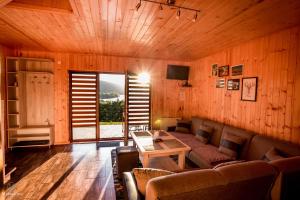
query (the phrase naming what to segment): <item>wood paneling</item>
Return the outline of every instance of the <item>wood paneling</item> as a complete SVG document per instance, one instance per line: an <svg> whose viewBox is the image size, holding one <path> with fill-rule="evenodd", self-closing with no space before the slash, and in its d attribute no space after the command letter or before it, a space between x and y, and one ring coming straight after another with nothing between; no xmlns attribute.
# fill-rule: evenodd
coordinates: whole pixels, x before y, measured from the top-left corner
<svg viewBox="0 0 300 200"><path fill-rule="evenodd" d="M185 91L184 117L199 116L204 117L235 126L254 131L258 133L300 144L300 80L299 76L300 70L300 27L296 27L254 40L220 52L198 60L193 62L191 72L191 82L193 87ZM257 102L253 102L241 101L241 91L230 91L225 88L224 89L216 88L216 81L218 78L211 76L211 65L215 63L222 65L232 65L244 64L244 75L231 77L231 78L237 78L258 76L258 91ZM227 82L230 77L226 77Z"/></svg>
<svg viewBox="0 0 300 200"><path fill-rule="evenodd" d="M13 0L0 0L0 8L6 5L12 1Z"/></svg>
<svg viewBox="0 0 300 200"><path fill-rule="evenodd" d="M16 55L20 56L21 54L25 57L50 58L55 60L54 67L54 85L55 122L55 143L57 144L69 142L69 105L68 92L69 88L68 83L68 70L82 70L87 71L110 72L124 73L128 70L137 73L145 71L149 72L152 77L152 118L155 119L162 116L168 117L169 116L176 116L180 115L179 109L181 104L178 101L178 96L180 88L178 86L179 81L172 81L166 80L166 76L167 64L182 64L189 65L185 62L163 60L141 59L123 57L103 56L92 54L77 54L55 53L32 51L17 51Z"/></svg>
<svg viewBox="0 0 300 200"><path fill-rule="evenodd" d="M195 13L182 10L180 20L176 20L176 10L165 7L161 12L158 5L143 2L138 12L135 12L136 0L70 0L70 5L66 5L67 0L59 1L44 0L40 1L28 0L17 0L0 9L0 42L23 50L36 48L56 52L98 53L104 55L125 56L145 58L158 58L178 60L187 59L195 59L264 35L300 24L300 0L270 0L266 1L258 0L203 0L199 1L191 0L177 0L176 4L201 10L195 23L191 21ZM58 8L69 11L71 6L73 13L67 13L57 12Z"/></svg>

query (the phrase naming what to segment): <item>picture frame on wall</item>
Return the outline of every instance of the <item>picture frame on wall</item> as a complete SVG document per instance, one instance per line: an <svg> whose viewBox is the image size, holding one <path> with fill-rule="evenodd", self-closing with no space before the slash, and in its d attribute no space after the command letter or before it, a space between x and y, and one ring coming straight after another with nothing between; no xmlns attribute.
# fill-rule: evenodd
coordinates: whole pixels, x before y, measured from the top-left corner
<svg viewBox="0 0 300 200"><path fill-rule="evenodd" d="M227 82L227 90L239 90L240 88L240 79L229 79Z"/></svg>
<svg viewBox="0 0 300 200"><path fill-rule="evenodd" d="M241 100L244 101L256 101L257 97L257 93L258 77L245 77L247 78L242 78L242 85Z"/></svg>
<svg viewBox="0 0 300 200"><path fill-rule="evenodd" d="M229 65L225 65L227 66L220 66L218 69L218 76L220 77L229 76Z"/></svg>
<svg viewBox="0 0 300 200"><path fill-rule="evenodd" d="M217 64L213 64L212 67L212 76L218 76L218 65Z"/></svg>
<svg viewBox="0 0 300 200"><path fill-rule="evenodd" d="M225 79L217 79L216 84L216 88L224 88L225 86Z"/></svg>
<svg viewBox="0 0 300 200"><path fill-rule="evenodd" d="M239 76L243 74L243 65L235 65L237 66L232 66L231 69L231 75L234 76Z"/></svg>

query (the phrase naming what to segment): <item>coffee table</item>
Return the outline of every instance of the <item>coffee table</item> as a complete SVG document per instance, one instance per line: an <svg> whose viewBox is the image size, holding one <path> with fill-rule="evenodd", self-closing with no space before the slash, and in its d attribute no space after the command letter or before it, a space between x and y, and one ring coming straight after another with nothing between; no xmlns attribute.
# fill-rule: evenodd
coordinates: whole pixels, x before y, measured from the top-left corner
<svg viewBox="0 0 300 200"><path fill-rule="evenodd" d="M185 169L185 156L186 152L190 151L191 148L166 131L142 131L140 132L134 132L131 134L135 145L136 145L139 152L139 156L144 168L149 167L149 162L151 158L160 157L168 157L172 155L178 155L178 165L180 169ZM162 141L154 142L153 138L158 138Z"/></svg>

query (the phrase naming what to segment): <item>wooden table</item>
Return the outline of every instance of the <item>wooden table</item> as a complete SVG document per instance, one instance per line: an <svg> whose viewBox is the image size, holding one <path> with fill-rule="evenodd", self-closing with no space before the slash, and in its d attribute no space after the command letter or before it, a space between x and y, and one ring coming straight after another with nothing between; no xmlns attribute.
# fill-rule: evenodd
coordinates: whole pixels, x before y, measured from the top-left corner
<svg viewBox="0 0 300 200"><path fill-rule="evenodd" d="M178 165L180 169L184 169L185 167L185 153L191 150L191 148L173 136L169 133L164 131L143 131L141 132L136 132L132 133L132 137L134 141L134 143L137 147L139 152L139 156L142 163L145 168L149 167L149 163L151 158L158 157L168 157L172 155L178 155ZM161 139L161 141L159 142L155 142L153 141L153 137L157 137Z"/></svg>

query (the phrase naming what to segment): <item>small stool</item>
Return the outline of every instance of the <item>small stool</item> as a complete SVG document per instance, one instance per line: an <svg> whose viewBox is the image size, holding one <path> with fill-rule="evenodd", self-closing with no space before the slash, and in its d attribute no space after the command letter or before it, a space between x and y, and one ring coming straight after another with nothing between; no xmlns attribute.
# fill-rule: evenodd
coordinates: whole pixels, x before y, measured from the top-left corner
<svg viewBox="0 0 300 200"><path fill-rule="evenodd" d="M118 177L121 179L124 177L122 177L123 172L128 172L133 170L131 169L138 167L139 159L139 153L135 146L124 146L122 147L117 147L116 150L116 161Z"/></svg>

